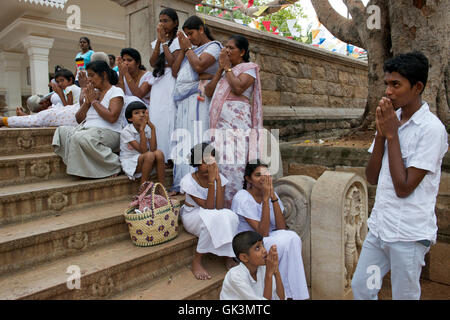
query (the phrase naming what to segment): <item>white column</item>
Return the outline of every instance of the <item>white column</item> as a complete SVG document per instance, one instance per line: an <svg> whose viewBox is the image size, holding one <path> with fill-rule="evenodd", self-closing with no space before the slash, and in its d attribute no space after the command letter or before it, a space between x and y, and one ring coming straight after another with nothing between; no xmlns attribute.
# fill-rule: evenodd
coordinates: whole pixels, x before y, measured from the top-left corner
<svg viewBox="0 0 450 320"><path fill-rule="evenodd" d="M49 60L49 50L53 45L54 39L35 36L28 36L22 40L22 44L27 51L29 57L30 67L31 80L32 94L41 94L43 95L49 92L48 84L49 80L48 73L49 75L49 68L48 64Z"/></svg>
<svg viewBox="0 0 450 320"><path fill-rule="evenodd" d="M3 74L3 78L4 86L6 90L6 103L7 107L6 116L11 116L16 114L15 108L22 105L21 97L22 93L22 84L21 80L22 62L24 58L23 54L8 52L0 52L0 61L2 64Z"/></svg>

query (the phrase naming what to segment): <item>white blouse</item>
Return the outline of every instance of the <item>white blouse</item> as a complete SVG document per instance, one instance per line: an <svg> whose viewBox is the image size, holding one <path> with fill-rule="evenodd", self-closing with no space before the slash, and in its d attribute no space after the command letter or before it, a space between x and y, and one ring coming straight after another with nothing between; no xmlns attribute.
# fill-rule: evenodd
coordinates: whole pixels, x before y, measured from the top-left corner
<svg viewBox="0 0 450 320"><path fill-rule="evenodd" d="M112 123L105 120L100 116L92 105L91 106L86 115L84 127L88 128L91 127L96 127L109 129L116 132L120 133L122 130L122 122L120 116L116 122ZM122 89L115 86L111 86L111 87L104 96L100 103L105 108L109 108L110 100L116 97L124 98L124 93Z"/></svg>
<svg viewBox="0 0 450 320"><path fill-rule="evenodd" d="M248 191L244 189L242 189L235 194L232 201L231 210L236 213L239 217L239 222L238 233L245 231L255 231L248 223L245 218L260 221L262 214L262 203L258 203ZM273 207L273 203L269 200L270 214L270 232L276 229L276 224L274 211ZM278 201L282 212L284 211L284 207L276 191L275 194L279 200Z"/></svg>
<svg viewBox="0 0 450 320"><path fill-rule="evenodd" d="M189 204L195 207L199 207L197 203L192 199L191 195L198 198L205 200L207 199L208 192L208 188L204 188L198 184L193 177L191 173L187 173L182 179L180 183L180 193L186 193L186 197L185 201ZM228 181L223 175L219 173L221 180L222 187L226 185ZM216 181L215 183L215 189L216 187Z"/></svg>

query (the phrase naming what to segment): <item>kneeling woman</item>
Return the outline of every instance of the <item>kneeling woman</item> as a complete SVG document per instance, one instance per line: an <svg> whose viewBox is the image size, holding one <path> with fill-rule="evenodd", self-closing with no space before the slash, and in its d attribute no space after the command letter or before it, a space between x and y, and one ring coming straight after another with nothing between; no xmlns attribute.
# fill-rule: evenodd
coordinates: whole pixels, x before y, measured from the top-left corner
<svg viewBox="0 0 450 320"><path fill-rule="evenodd" d="M186 199L184 204L181 209L181 216L184 228L190 233L195 235L199 238L195 255L192 264L192 271L195 277L201 280L210 279L211 277L202 265L202 255L205 253L211 253L220 256L224 256L227 269L235 265L232 258L235 257L232 247L232 239L236 233L239 221L237 215L228 209L224 208L224 192L227 181L225 177L219 173L217 165L215 161L215 152L213 148L206 143L195 145L191 150L190 162L193 167L199 169L193 173L189 173L182 178L180 184L180 192L186 193Z"/></svg>
<svg viewBox="0 0 450 320"><path fill-rule="evenodd" d="M279 256L279 268L287 299L308 299L309 295L306 280L301 253L301 239L294 231L286 230L287 228L283 213L284 208L278 196L274 191L272 180L267 166L258 160L253 162L247 163L244 176L244 189L237 192L233 199L231 208L239 217L239 222L238 233L245 231L256 231L264 237L263 241L264 247L268 250L272 245L276 245Z"/></svg>
<svg viewBox="0 0 450 320"><path fill-rule="evenodd" d="M122 170L118 155L113 152L119 152L120 140L120 133L122 129L122 122L119 118L123 107L124 95L123 90L115 86L118 81L117 75L105 61L96 61L88 64L86 68L88 75L88 84L84 92L84 101L75 117L80 126L74 127L61 126L56 130L52 142L55 153L61 156L67 167L67 174L90 178L102 178L116 175Z"/></svg>

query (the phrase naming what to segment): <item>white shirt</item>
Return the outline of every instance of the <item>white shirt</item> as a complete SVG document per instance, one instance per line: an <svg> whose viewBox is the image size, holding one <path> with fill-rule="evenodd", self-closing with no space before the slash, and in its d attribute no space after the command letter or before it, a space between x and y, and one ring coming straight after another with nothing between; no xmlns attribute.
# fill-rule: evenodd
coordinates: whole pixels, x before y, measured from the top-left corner
<svg viewBox="0 0 450 320"><path fill-rule="evenodd" d="M186 193L185 202L189 204L195 208L200 206L192 199L191 195L200 199L206 200L208 193L208 188L204 188L198 184L192 175L192 173L188 173L181 179L180 184L180 193ZM223 175L219 173L222 187L226 185L228 181ZM216 189L216 181L214 181ZM190 208L185 208L188 209Z"/></svg>
<svg viewBox="0 0 450 320"><path fill-rule="evenodd" d="M75 85L70 85L63 90L66 100L69 93L72 92L73 100L73 105L79 103L79 97L81 92L81 88ZM64 106L62 101L59 95L55 92L51 95L51 96L50 100L53 106Z"/></svg>
<svg viewBox="0 0 450 320"><path fill-rule="evenodd" d="M120 117L118 119L115 123L111 123L103 119L97 112L92 105L87 112L84 127L88 128L91 127L96 127L109 129L116 132L122 132L122 121ZM125 97L122 89L113 85L107 92L104 96L100 103L105 109L109 107L110 100L116 97Z"/></svg>
<svg viewBox="0 0 450 320"><path fill-rule="evenodd" d="M367 222L370 230L385 242L429 240L435 243L437 234L436 216L434 211L440 180L442 159L448 149L447 136L445 128L439 119L429 111L428 103L423 103L422 107L405 123L399 128L398 133L402 157L406 168L413 167L429 171L422 181L408 197L404 198L397 197L390 173L387 144L387 140L378 181L375 202L371 215ZM400 120L401 108L395 112ZM374 141L368 151L373 152Z"/></svg>
<svg viewBox="0 0 450 320"><path fill-rule="evenodd" d="M264 282L266 269L266 266L259 266L257 270L257 280L255 281L252 277L247 267L241 262L239 265L232 268L228 271L224 279L220 296L220 300L268 300L263 296L265 283ZM272 300L280 300L276 293L276 284L275 277L272 277L273 280L272 285Z"/></svg>
<svg viewBox="0 0 450 320"><path fill-rule="evenodd" d="M248 191L244 189L242 189L235 194L232 201L231 210L237 214L239 218L239 224L237 233L245 231L254 231L254 229L250 226L245 218L260 221L262 214L262 203L258 203ZM273 203L269 199L270 217L270 228L269 233L276 229L276 224L274 211L273 207ZM283 213L284 207L277 193L275 192L276 197L279 199L278 201L280 208Z"/></svg>
<svg viewBox="0 0 450 320"><path fill-rule="evenodd" d="M137 155L140 155L140 152L138 151L129 144L130 142L135 141L140 145L140 135L132 123L130 123L121 131L120 138L120 158L123 159L132 158ZM147 124L144 130L147 141L147 145L148 151L150 147L148 139L151 139L151 129Z"/></svg>
<svg viewBox="0 0 450 320"><path fill-rule="evenodd" d="M181 49L179 45L179 41L177 37L175 37L169 47L170 54L177 50L179 50ZM157 40L153 40L155 41L151 42L152 49L155 49ZM160 54L164 52L163 45L164 44L160 43Z"/></svg>

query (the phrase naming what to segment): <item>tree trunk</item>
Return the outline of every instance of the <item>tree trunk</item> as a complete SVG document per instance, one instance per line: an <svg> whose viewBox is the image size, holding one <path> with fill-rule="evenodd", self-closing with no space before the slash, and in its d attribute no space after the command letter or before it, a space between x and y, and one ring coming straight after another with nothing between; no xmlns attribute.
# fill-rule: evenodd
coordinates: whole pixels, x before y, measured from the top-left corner
<svg viewBox="0 0 450 320"><path fill-rule="evenodd" d="M449 124L449 87L450 81L448 57L449 55L449 23L450 1L446 0L438 0L416 1L412 4L410 0L389 0L389 12L391 29L392 49L394 55L411 51L418 50L424 53L429 60L430 66L426 88L422 96L424 101L428 102L432 111L436 113L443 123L448 126Z"/></svg>

